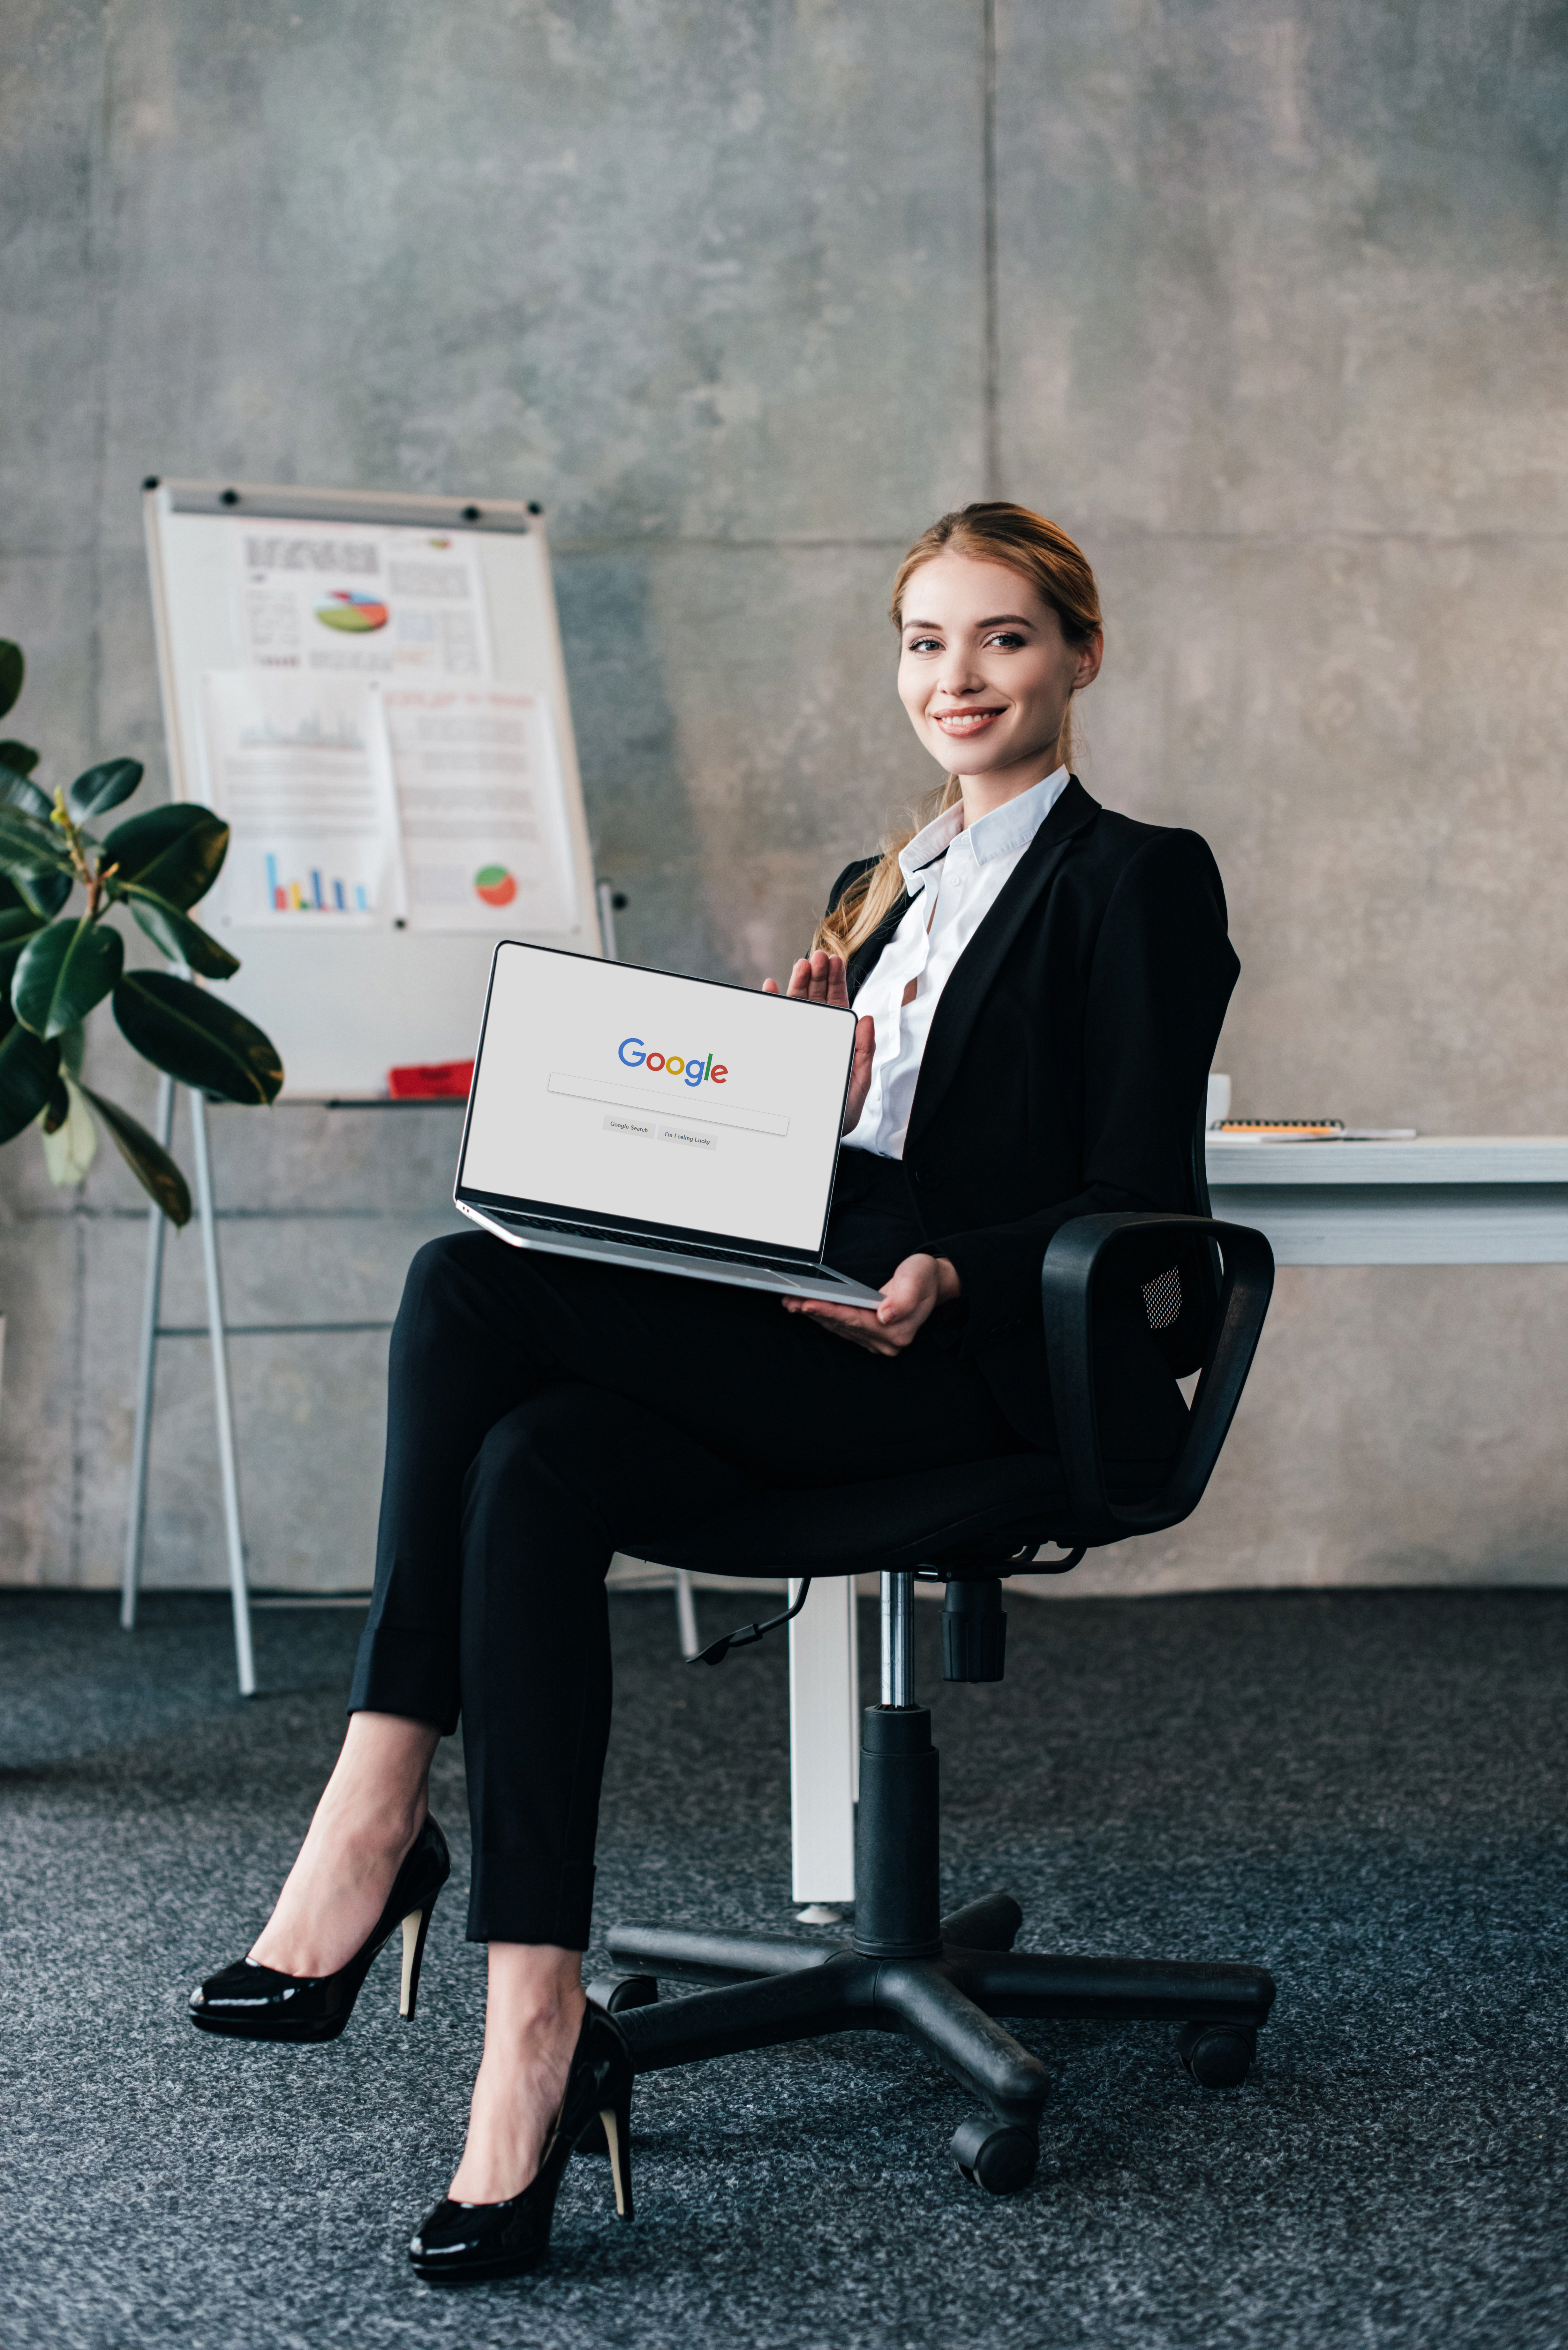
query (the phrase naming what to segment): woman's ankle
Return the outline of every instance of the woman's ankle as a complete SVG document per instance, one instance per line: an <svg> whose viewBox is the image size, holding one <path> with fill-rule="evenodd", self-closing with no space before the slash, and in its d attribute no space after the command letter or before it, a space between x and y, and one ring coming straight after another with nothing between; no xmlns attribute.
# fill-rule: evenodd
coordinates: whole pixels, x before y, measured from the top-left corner
<svg viewBox="0 0 1568 2350"><path fill-rule="evenodd" d="M400 1833L411 1842L428 1813L428 1780L439 1734L432 1727L399 1717L359 1712L351 1715L342 1747L317 1812L384 1841L394 1841Z"/></svg>
<svg viewBox="0 0 1568 2350"><path fill-rule="evenodd" d="M587 2002L586 1992L580 1984L556 1997L544 1998L524 2003L510 2003L499 2013L493 2002L487 2007L485 2049L499 2055L529 2055L562 2044L576 2044Z"/></svg>
<svg viewBox="0 0 1568 2350"><path fill-rule="evenodd" d="M550 2041L579 2029L587 2001L581 1976L581 1953L556 1946L492 1941L488 1947L486 2012L486 2047L495 2039L504 2045L523 2045Z"/></svg>
<svg viewBox="0 0 1568 2350"><path fill-rule="evenodd" d="M389 1854L404 1855L420 1833L429 1814L428 1785L422 1781L412 1793L328 1783L313 1817L307 1837L348 1850L374 1864Z"/></svg>

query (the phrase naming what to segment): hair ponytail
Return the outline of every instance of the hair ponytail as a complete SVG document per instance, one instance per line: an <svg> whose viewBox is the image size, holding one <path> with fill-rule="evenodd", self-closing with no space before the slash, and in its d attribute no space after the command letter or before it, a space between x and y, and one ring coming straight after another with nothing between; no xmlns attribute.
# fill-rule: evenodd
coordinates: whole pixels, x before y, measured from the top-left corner
<svg viewBox="0 0 1568 2350"><path fill-rule="evenodd" d="M901 628L903 601L909 579L924 564L944 552L1003 565L1026 580L1058 618L1066 643L1075 649L1086 644L1102 628L1099 597L1092 568L1080 548L1057 525L1020 504L1000 502L973 504L941 516L914 542L898 569L889 612L895 628ZM885 838L877 864L848 885L835 909L818 923L812 945L847 959L870 937L896 903L904 887L898 854L924 825L961 798L961 779L950 775L945 784L920 802L907 827ZM1061 740L1061 761L1071 768L1073 759L1072 712L1069 702Z"/></svg>

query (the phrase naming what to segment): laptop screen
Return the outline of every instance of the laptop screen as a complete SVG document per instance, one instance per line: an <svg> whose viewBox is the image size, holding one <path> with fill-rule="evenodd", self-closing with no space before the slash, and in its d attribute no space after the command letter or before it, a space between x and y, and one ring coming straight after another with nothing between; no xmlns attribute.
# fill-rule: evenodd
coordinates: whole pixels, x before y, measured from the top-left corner
<svg viewBox="0 0 1568 2350"><path fill-rule="evenodd" d="M693 1241L761 1247L815 1262L823 1249L854 1037L854 1015L763 993L506 941L496 950L459 1168L457 1197L473 1206L499 1206Z"/></svg>

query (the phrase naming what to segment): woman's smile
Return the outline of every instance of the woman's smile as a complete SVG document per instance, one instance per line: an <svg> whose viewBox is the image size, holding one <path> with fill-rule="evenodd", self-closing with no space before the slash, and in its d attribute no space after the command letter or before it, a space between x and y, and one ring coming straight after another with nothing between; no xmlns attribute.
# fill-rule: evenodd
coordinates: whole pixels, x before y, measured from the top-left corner
<svg viewBox="0 0 1568 2350"><path fill-rule="evenodd" d="M950 737L970 737L982 731L1006 713L1003 704L970 709L959 708L932 712L932 722Z"/></svg>

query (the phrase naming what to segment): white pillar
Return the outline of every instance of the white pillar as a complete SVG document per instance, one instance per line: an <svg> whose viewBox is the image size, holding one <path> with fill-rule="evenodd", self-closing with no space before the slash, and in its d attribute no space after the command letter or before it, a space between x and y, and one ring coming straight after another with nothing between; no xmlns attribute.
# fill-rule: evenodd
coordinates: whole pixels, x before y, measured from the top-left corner
<svg viewBox="0 0 1568 2350"><path fill-rule="evenodd" d="M854 1577L815 1579L805 1607L789 1626L794 1901L809 1905L850 1904L854 1899L854 1814L858 1706ZM791 1605L798 1596L798 1581L790 1585Z"/></svg>

